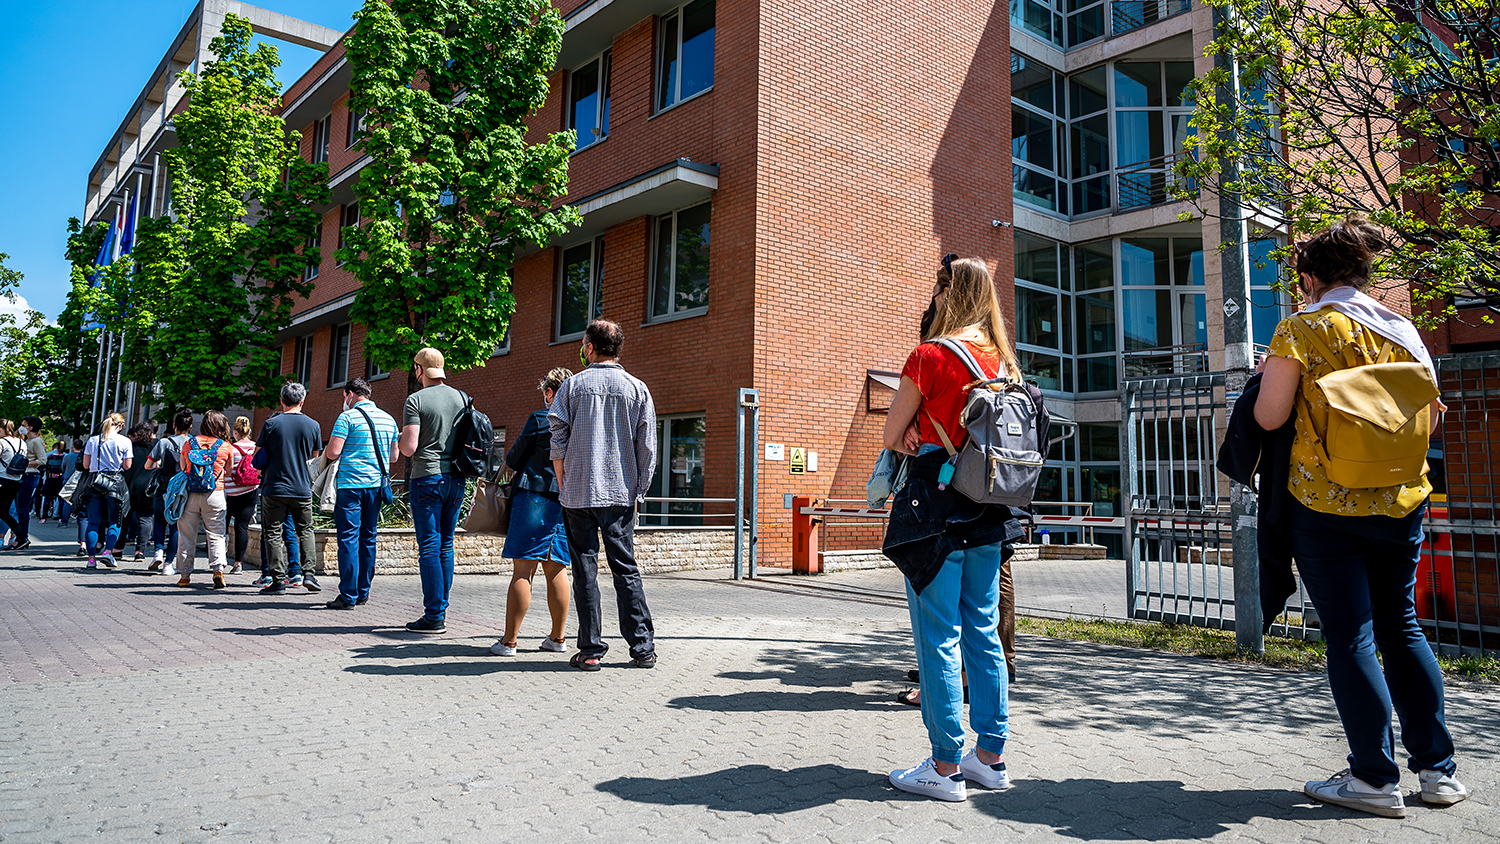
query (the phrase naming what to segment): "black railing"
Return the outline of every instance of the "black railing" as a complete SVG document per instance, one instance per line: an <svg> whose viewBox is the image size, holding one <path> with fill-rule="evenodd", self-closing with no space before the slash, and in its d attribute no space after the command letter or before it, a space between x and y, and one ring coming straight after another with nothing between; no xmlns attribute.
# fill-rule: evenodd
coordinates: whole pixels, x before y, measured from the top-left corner
<svg viewBox="0 0 1500 844"><path fill-rule="evenodd" d="M1191 9L1191 0L1115 0L1111 3L1112 23L1112 35L1118 35L1186 12Z"/></svg>
<svg viewBox="0 0 1500 844"><path fill-rule="evenodd" d="M1116 168L1115 175L1117 197L1116 208L1120 210L1158 205L1177 200L1174 191L1180 188L1196 190L1196 180L1190 179L1184 181L1175 171L1176 164L1188 153L1179 152Z"/></svg>

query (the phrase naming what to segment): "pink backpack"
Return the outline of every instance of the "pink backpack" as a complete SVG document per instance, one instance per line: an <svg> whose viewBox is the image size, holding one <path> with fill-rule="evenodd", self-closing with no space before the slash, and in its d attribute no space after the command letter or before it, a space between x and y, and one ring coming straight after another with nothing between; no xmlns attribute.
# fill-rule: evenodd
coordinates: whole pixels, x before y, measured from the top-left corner
<svg viewBox="0 0 1500 844"><path fill-rule="evenodd" d="M243 487L258 487L260 483L260 471L252 465L251 455L234 444L230 445L239 453L240 459L232 473L231 478L233 485Z"/></svg>

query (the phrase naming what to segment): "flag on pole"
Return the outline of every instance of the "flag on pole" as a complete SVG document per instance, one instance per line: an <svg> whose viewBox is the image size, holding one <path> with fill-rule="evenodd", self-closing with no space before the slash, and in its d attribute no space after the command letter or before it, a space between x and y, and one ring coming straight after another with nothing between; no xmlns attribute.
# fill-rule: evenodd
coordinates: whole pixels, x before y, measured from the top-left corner
<svg viewBox="0 0 1500 844"><path fill-rule="evenodd" d="M120 225L121 221L121 209L117 208L114 217L110 220L106 235L94 262L95 268L88 276L90 287L97 288L103 283L103 267L113 263L118 256L121 237ZM82 330L86 331L104 328L103 324L91 312L84 315Z"/></svg>

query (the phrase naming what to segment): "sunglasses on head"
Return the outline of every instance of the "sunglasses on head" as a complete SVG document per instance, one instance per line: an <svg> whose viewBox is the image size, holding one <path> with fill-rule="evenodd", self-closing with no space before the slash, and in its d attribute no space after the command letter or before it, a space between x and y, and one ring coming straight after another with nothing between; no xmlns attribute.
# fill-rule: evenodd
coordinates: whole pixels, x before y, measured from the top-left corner
<svg viewBox="0 0 1500 844"><path fill-rule="evenodd" d="M942 265L943 269L951 274L952 266L952 262L958 259L959 255L955 253L949 253L942 258Z"/></svg>

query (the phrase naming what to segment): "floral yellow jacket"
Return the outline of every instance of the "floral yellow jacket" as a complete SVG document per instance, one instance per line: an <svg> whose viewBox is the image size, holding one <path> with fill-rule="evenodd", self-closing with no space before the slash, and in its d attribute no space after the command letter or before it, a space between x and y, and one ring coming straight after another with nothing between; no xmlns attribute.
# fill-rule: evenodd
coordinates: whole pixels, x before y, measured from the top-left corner
<svg viewBox="0 0 1500 844"><path fill-rule="evenodd" d="M1412 483L1376 488L1346 488L1330 481L1320 461L1319 444L1327 425L1329 410L1321 390L1314 384L1318 378L1340 369L1374 362L1386 340L1340 312L1328 308L1292 315L1278 325L1269 348L1269 355L1294 359L1304 368L1295 401L1296 433L1292 448L1288 488L1297 500L1314 511L1342 515L1379 515L1403 517L1418 509L1433 489L1425 474ZM1308 336L1315 331L1341 358L1337 365L1324 359ZM1404 348L1395 345L1391 361L1404 362L1414 360Z"/></svg>

